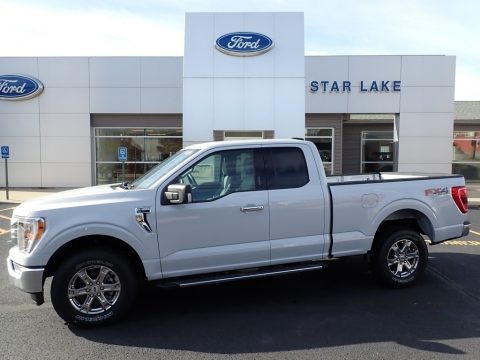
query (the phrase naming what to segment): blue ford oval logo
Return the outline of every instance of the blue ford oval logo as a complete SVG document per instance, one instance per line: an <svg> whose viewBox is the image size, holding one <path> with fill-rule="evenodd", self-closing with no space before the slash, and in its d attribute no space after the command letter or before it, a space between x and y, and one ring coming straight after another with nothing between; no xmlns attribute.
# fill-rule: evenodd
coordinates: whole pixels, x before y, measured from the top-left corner
<svg viewBox="0 0 480 360"><path fill-rule="evenodd" d="M265 35L252 32L235 32L220 36L216 41L215 45L218 50L229 55L242 56L251 56L263 54L271 49L274 45L272 39Z"/></svg>
<svg viewBox="0 0 480 360"><path fill-rule="evenodd" d="M7 100L20 100L29 99L34 97L40 94L43 90L43 84L38 80L34 78L28 76L22 75L0 75L0 99Z"/></svg>

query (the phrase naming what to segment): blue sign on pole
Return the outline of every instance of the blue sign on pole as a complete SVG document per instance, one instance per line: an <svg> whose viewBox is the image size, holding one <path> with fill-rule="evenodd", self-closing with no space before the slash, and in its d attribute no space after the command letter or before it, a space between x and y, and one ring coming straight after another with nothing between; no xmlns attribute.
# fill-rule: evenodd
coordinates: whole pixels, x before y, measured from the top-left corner
<svg viewBox="0 0 480 360"><path fill-rule="evenodd" d="M123 161L127 161L128 151L129 150L125 147L121 146L119 147L118 148L118 161L125 162Z"/></svg>
<svg viewBox="0 0 480 360"><path fill-rule="evenodd" d="M8 159L9 157L9 146L1 146L1 154L3 159Z"/></svg>

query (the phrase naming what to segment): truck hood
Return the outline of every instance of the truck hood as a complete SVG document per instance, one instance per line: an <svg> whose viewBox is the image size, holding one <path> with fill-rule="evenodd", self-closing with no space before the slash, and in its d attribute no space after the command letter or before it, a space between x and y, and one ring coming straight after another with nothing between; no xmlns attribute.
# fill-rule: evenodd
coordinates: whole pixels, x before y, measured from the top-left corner
<svg viewBox="0 0 480 360"><path fill-rule="evenodd" d="M78 207L98 206L103 204L111 206L116 203L135 202L142 204L142 199L148 199L153 203L155 198L154 190L130 189L124 189L117 184L113 185L106 185L90 187L64 191L24 202L14 210L13 216L35 217L42 216L42 213L50 211ZM147 205L145 202L143 206Z"/></svg>

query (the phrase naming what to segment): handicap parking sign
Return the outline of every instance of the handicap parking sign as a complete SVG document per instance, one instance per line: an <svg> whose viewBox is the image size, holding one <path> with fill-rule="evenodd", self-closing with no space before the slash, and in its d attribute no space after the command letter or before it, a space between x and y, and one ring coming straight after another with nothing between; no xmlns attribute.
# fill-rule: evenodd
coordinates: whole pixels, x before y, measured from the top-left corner
<svg viewBox="0 0 480 360"><path fill-rule="evenodd" d="M128 149L125 147L122 146L118 147L118 161L127 161Z"/></svg>
<svg viewBox="0 0 480 360"><path fill-rule="evenodd" d="M1 154L3 159L8 159L9 157L9 146L1 146Z"/></svg>

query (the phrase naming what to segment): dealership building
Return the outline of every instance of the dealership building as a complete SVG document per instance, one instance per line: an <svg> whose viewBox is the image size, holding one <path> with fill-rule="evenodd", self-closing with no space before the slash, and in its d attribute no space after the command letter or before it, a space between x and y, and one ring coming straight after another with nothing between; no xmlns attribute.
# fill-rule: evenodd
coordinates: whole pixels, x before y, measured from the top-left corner
<svg viewBox="0 0 480 360"><path fill-rule="evenodd" d="M460 172L473 181L480 177L480 102L454 102L455 78L455 57L434 55L359 56L304 56L304 13L186 13L184 57L0 57L0 145L8 146L9 184L15 187L79 187L134 179L186 145L209 141L262 138L306 138L316 144L328 174L386 171L444 173ZM0 186L5 186L4 166L0 166Z"/></svg>

